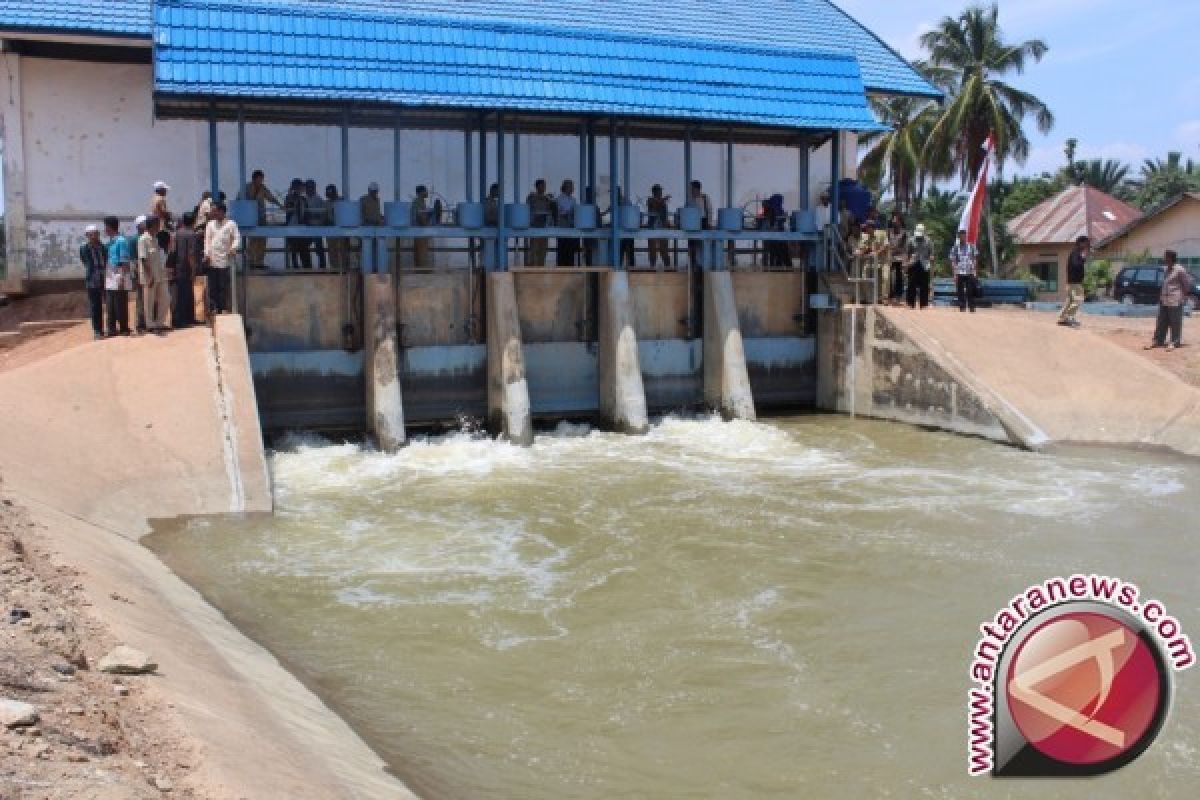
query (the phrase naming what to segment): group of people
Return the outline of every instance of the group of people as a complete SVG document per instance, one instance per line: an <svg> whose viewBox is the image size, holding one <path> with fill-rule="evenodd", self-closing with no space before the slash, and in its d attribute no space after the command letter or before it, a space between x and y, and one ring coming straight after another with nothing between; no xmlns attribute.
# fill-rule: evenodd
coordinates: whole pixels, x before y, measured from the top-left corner
<svg viewBox="0 0 1200 800"><path fill-rule="evenodd" d="M79 252L85 275L94 338L149 333L164 335L170 328L184 328L195 324L195 280L202 277L207 318L229 310L229 270L241 245L237 224L227 218L224 197L205 194L195 209L177 218L168 205L169 185L158 180L146 214L135 218L135 234L122 235L120 221L115 215L103 219L103 232L97 224L88 225ZM134 309L132 325L129 306L132 293Z"/></svg>
<svg viewBox="0 0 1200 800"><path fill-rule="evenodd" d="M924 224L917 224L910 236L903 214L897 210L892 213L886 228L880 228L877 209L870 208L860 226L849 210L844 209L839 221L840 235L844 237L848 251L859 261L859 274L876 279L880 298L886 303L924 308L929 307L934 263L934 244L928 235ZM957 302L961 311L974 313L976 309L979 252L976 245L967 240L967 230L960 230L947 255L948 262L954 275ZM829 196L822 195L822 207L828 208Z"/></svg>

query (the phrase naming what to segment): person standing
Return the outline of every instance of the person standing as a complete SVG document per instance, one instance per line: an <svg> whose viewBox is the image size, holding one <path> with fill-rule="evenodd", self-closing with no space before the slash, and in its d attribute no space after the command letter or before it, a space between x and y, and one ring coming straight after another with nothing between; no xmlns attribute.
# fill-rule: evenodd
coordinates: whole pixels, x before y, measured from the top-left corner
<svg viewBox="0 0 1200 800"><path fill-rule="evenodd" d="M328 240L329 263L332 269L341 272L346 271L348 267L349 239L341 235ZM336 185L330 184L325 187L325 218L323 224L330 226L334 226L334 207L341 200Z"/></svg>
<svg viewBox="0 0 1200 800"><path fill-rule="evenodd" d="M283 205L265 184L265 173L261 170L256 170L252 173L251 181L245 188L243 192L243 199L254 201L258 208L258 222L260 226L266 225L266 204L269 202L281 209ZM250 268L264 268L265 264L266 244L266 239L262 237L250 237L247 242L246 251L247 261ZM219 197L214 200L214 205L218 202L225 202Z"/></svg>
<svg viewBox="0 0 1200 800"><path fill-rule="evenodd" d="M560 186L560 192L555 201L557 223L558 227L575 228L575 220L576 202L574 196L575 187L572 180L566 178ZM556 266L561 267L570 267L575 265L576 257L580 247L580 241L576 238L559 238L556 243Z"/></svg>
<svg viewBox="0 0 1200 800"><path fill-rule="evenodd" d="M138 259L144 308L149 329L157 335L164 335L167 328L168 300L167 281L164 251L159 242L159 235L160 222L157 217L148 217L145 223L145 232L139 237L138 252Z"/></svg>
<svg viewBox="0 0 1200 800"><path fill-rule="evenodd" d="M194 277L198 271L202 255L202 234L195 233L195 219L189 211L182 216L181 225L177 230L173 239L170 260L173 264L174 274L170 286L172 326L177 329L195 325L195 298L193 288Z"/></svg>
<svg viewBox="0 0 1200 800"><path fill-rule="evenodd" d="M154 193L151 199L147 217L155 217L159 219L161 229L169 231L173 230L175 226L173 215L168 208L167 197L170 187L164 182L160 180L155 182L153 186Z"/></svg>
<svg viewBox="0 0 1200 800"><path fill-rule="evenodd" d="M286 224L290 226L305 226L307 204L304 181L299 178L294 178L291 182L288 193L285 198ZM305 237L290 236L285 239L285 245L287 257L287 268L295 270L310 270L312 266L309 239Z"/></svg>
<svg viewBox="0 0 1200 800"><path fill-rule="evenodd" d="M1086 236L1079 236L1076 241L1075 245L1068 257L1067 266L1067 277L1068 289L1067 298L1060 312L1058 324L1064 326L1080 328L1076 315L1084 300L1083 282L1086 274L1086 265L1090 250L1090 239Z"/></svg>
<svg viewBox="0 0 1200 800"><path fill-rule="evenodd" d="M554 198L547 193L547 187L545 179L538 179L534 185L534 189L527 197L526 202L530 209L531 217L531 228L546 228L552 224L554 216ZM526 266L533 267L544 267L548 249L548 240L544 237L533 237L529 239L529 244L526 256Z"/></svg>
<svg viewBox="0 0 1200 800"><path fill-rule="evenodd" d="M119 220L114 216L107 216L104 221L106 240L105 247L107 252L106 261L105 289L107 305L107 336L130 335L128 308L128 293L131 283L130 267L131 259L127 239L119 234Z"/></svg>
<svg viewBox="0 0 1200 800"><path fill-rule="evenodd" d="M104 338L104 314L107 253L100 241L99 229L95 224L85 227L85 241L80 247L80 258L85 270L85 285L88 297L92 327L95 340Z"/></svg>
<svg viewBox="0 0 1200 800"><path fill-rule="evenodd" d="M411 224L415 227L421 228L428 227L433 224L433 217L429 204L429 191L425 185L418 185L415 189L415 197L411 209ZM416 236L413 241L414 257L414 268L427 268L431 266L429 259L430 255L430 241L428 237Z"/></svg>
<svg viewBox="0 0 1200 800"><path fill-rule="evenodd" d="M1193 289L1193 283L1190 273L1181 265L1177 263L1177 253L1173 250L1166 250L1164 254L1164 273L1156 325L1151 344L1146 346L1147 350L1165 346L1168 352L1182 346L1182 333L1184 312L1187 299Z"/></svg>
<svg viewBox="0 0 1200 800"><path fill-rule="evenodd" d="M918 304L923 310L929 306L930 278L932 266L932 245L927 236L924 224L918 224L915 229L913 239L908 246L907 255L907 281L906 300L909 308L916 308Z"/></svg>
<svg viewBox="0 0 1200 800"><path fill-rule="evenodd" d="M380 193L380 185L373 181L368 184L368 191L360 199L360 209L363 225L368 226L383 226L385 221Z"/></svg>
<svg viewBox="0 0 1200 800"><path fill-rule="evenodd" d="M204 191L199 202L193 212L193 226L194 230L202 235L204 226L206 225L210 215L213 201L212 193L209 191Z"/></svg>
<svg viewBox="0 0 1200 800"><path fill-rule="evenodd" d="M703 190L702 182L694 179L689 186L689 194L686 206L699 209L701 214L701 230L712 230L712 208L710 198ZM697 270L701 269L701 264L704 242L698 239L693 239L688 242L690 263L692 269Z"/></svg>
<svg viewBox="0 0 1200 800"><path fill-rule="evenodd" d="M224 203L218 202L213 205L213 216L206 228L203 249L204 262L208 267L210 318L215 314L224 313L229 310L230 271L236 261L236 255L241 245L240 231L234 221L226 218L226 208Z"/></svg>
<svg viewBox="0 0 1200 800"><path fill-rule="evenodd" d="M960 312L976 313L976 295L978 252L977 247L967 241L967 230L958 230L957 240L950 250L949 259L954 273L957 298Z"/></svg>
<svg viewBox="0 0 1200 800"><path fill-rule="evenodd" d="M905 275L904 264L906 256L908 240L908 235L902 213L897 210L892 213L887 233L889 245L891 280L891 291L888 299L897 302L902 302L905 296Z"/></svg>
<svg viewBox="0 0 1200 800"><path fill-rule="evenodd" d="M664 191L661 185L656 184L651 187L651 195L647 202L647 227L652 230L664 230L668 228L669 222L669 206L670 196L664 196ZM656 263L660 256L664 267L671 267L670 253L667 239L651 238L648 240L649 262L652 269Z"/></svg>
<svg viewBox="0 0 1200 800"><path fill-rule="evenodd" d="M305 182L305 213L304 224L317 227L325 225L330 211L326 206L325 200L318 194L315 180L310 179ZM312 237L308 242L308 246L315 251L317 258L317 268L324 271L327 267L326 252L323 237Z"/></svg>
<svg viewBox="0 0 1200 800"><path fill-rule="evenodd" d="M135 219L135 233L127 238L127 243L131 261L131 282L130 291L134 296L136 332L139 336L147 331L147 325L142 287L143 278L138 253L140 238L145 233L147 217L142 215Z"/></svg>

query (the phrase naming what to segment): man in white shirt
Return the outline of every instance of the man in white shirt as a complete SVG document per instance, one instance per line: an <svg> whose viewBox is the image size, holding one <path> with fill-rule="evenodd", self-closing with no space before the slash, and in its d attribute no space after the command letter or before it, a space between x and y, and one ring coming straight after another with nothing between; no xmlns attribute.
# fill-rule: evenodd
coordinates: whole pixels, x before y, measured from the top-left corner
<svg viewBox="0 0 1200 800"><path fill-rule="evenodd" d="M576 202L573 195L575 187L573 181L568 179L563 181L560 188L560 193L555 201L555 207L558 227L571 228L575 226L575 216ZM571 238L559 238L556 243L556 265L560 267L569 267L575 265L576 256L580 248L580 240Z"/></svg>
<svg viewBox="0 0 1200 800"><path fill-rule="evenodd" d="M978 251L975 245L967 242L967 230L959 230L957 241L950 251L949 259L954 272L958 302L961 312L968 312L968 307L971 313L976 312L976 288Z"/></svg>
<svg viewBox="0 0 1200 800"><path fill-rule="evenodd" d="M161 222L158 217L148 217L145 224L145 232L139 237L137 256L141 278L141 289L148 328L157 335L165 335L167 327L169 300L164 250L160 245L158 236Z"/></svg>
<svg viewBox="0 0 1200 800"><path fill-rule="evenodd" d="M226 218L226 205L219 201L213 205L212 217L205 230L204 253L204 262L209 268L209 287L208 312L210 316L228 311L230 271L235 265L237 254L241 246L241 237L237 224L232 220Z"/></svg>

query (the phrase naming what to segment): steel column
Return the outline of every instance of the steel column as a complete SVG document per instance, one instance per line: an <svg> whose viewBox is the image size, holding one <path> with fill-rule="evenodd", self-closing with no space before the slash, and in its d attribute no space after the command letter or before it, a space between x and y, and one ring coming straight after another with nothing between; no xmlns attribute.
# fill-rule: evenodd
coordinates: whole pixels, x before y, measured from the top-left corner
<svg viewBox="0 0 1200 800"><path fill-rule="evenodd" d="M402 199L402 129L401 125L402 119L400 114L397 114L394 123L393 142L394 174L393 178L394 184L393 195L393 199L398 202Z"/></svg>
<svg viewBox="0 0 1200 800"><path fill-rule="evenodd" d="M579 187L578 199L582 203L598 204L598 198L596 194L597 171L596 166L596 138L594 129L591 121L589 121L587 134L588 162L588 172L586 185ZM592 190L590 200L586 195L588 189Z"/></svg>
<svg viewBox="0 0 1200 800"><path fill-rule="evenodd" d="M473 171L474 167L473 142L474 133L468 125L464 131L464 164L465 186L465 198L466 202L474 202L474 175Z"/></svg>
<svg viewBox="0 0 1200 800"><path fill-rule="evenodd" d="M693 176L692 132L690 127L685 129L684 134L684 174L685 178L684 197L684 204L685 206L691 197L690 193Z"/></svg>
<svg viewBox="0 0 1200 800"><path fill-rule="evenodd" d="M726 207L730 208L734 207L735 199L734 185L735 177L734 152L734 145L731 128L726 148Z"/></svg>
<svg viewBox="0 0 1200 800"><path fill-rule="evenodd" d="M208 121L210 176L210 190L215 203L219 188L219 165L218 130L215 112L215 104L210 104Z"/></svg>
<svg viewBox="0 0 1200 800"><path fill-rule="evenodd" d="M611 226L610 249L610 265L616 269L622 268L621 247L620 208L622 197L621 186L618 176L618 126L615 119L610 119L609 134L609 162L611 190L610 195L610 222Z"/></svg>
<svg viewBox="0 0 1200 800"><path fill-rule="evenodd" d="M239 105L237 111L238 141L239 175L239 191L244 191L247 184L247 167L245 126L244 107Z"/></svg>
<svg viewBox="0 0 1200 800"><path fill-rule="evenodd" d="M513 172L512 193L513 203L520 203L519 193L520 193L521 138L518 125L514 125L513 132Z"/></svg>
<svg viewBox="0 0 1200 800"><path fill-rule="evenodd" d="M799 149L798 183L799 187L798 206L799 210L808 210L811 206L810 173L810 149L807 137L802 137Z"/></svg>
<svg viewBox="0 0 1200 800"><path fill-rule="evenodd" d="M486 202L488 192L487 179L487 140L486 115L481 114L479 118L479 202Z"/></svg>
<svg viewBox="0 0 1200 800"><path fill-rule="evenodd" d="M588 124L585 122L581 122L579 136L579 172L578 191L577 198L582 197L582 192L587 180L587 142Z"/></svg>
<svg viewBox="0 0 1200 800"><path fill-rule="evenodd" d="M342 113L341 130L341 179L346 198L350 196L349 191L350 182L349 179L350 168L349 143L349 123L350 113L348 108L344 108Z"/></svg>
<svg viewBox="0 0 1200 800"><path fill-rule="evenodd" d="M496 268L500 271L507 271L508 265L508 245L503 200L505 193L505 148L503 115L498 114L496 128L497 156L497 180L499 187L499 196L500 200L497 218L497 255Z"/></svg>
<svg viewBox="0 0 1200 800"><path fill-rule="evenodd" d="M623 153L622 157L623 161L623 185L625 197L625 204L629 205L633 205L633 201L631 193L631 141L629 133L629 123L626 122L624 128Z"/></svg>
<svg viewBox="0 0 1200 800"><path fill-rule="evenodd" d="M831 141L832 152L831 159L830 223L836 230L839 224L840 212L840 187L841 157L841 142L839 132L834 132Z"/></svg>

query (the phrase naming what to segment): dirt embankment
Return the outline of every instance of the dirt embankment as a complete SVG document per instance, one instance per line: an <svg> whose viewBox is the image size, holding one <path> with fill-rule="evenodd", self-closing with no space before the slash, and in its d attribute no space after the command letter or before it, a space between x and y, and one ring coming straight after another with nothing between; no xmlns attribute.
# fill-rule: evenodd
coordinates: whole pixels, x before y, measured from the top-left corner
<svg viewBox="0 0 1200 800"><path fill-rule="evenodd" d="M1147 351L1143 348L1151 342L1156 320L1152 318L1119 318L1082 316L1081 320L1088 329L1105 336L1118 345L1144 356L1177 376L1194 387L1200 388L1200 314L1195 314L1184 321L1183 341L1185 346L1171 352L1161 349Z"/></svg>
<svg viewBox="0 0 1200 800"><path fill-rule="evenodd" d="M23 510L0 493L0 721L0 799L9 800L130 800L155 797L214 798L218 796L192 784L190 773L196 763L196 752L170 707L157 693L154 675L113 675L98 670L101 659L119 644L105 625L91 613L78 570L60 565L40 541L38 527Z"/></svg>

